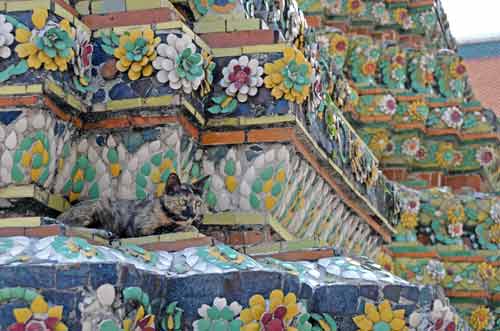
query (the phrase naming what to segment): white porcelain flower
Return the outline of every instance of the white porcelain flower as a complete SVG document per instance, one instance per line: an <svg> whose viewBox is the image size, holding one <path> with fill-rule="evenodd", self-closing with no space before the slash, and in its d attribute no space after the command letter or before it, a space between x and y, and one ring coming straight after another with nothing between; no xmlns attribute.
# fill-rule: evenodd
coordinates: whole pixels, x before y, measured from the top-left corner
<svg viewBox="0 0 500 331"><path fill-rule="evenodd" d="M419 196L411 196L413 197L408 197L408 198L404 200L404 210L409 212L413 214L418 214L418 213L420 209L420 201L418 197Z"/></svg>
<svg viewBox="0 0 500 331"><path fill-rule="evenodd" d="M239 102L246 102L249 96L254 96L258 93L258 88L263 84L263 80L262 76L264 72L263 68L259 65L258 60L254 59L249 60L248 56L241 56L238 60L232 59L227 66L223 68L223 77L220 82L220 85L225 88L226 94L230 96L236 96Z"/></svg>
<svg viewBox="0 0 500 331"><path fill-rule="evenodd" d="M381 112L388 115L392 115L396 112L397 108L397 106L396 99L391 95L389 94L384 96L381 100L379 104L379 108Z"/></svg>
<svg viewBox="0 0 500 331"><path fill-rule="evenodd" d="M476 159L479 164L484 167L490 166L495 160L495 150L492 148L488 146L482 146L477 150L476 155Z"/></svg>
<svg viewBox="0 0 500 331"><path fill-rule="evenodd" d="M171 88L176 90L182 88L185 93L190 93L197 90L205 76L203 68L203 57L198 53L195 45L189 36L184 34L180 37L170 33L167 37L167 43L160 43L157 47L157 57L152 63L154 68L158 70L156 77L160 83L168 83Z"/></svg>
<svg viewBox="0 0 500 331"><path fill-rule="evenodd" d="M11 54L11 50L9 47L14 41L14 36L12 32L13 30L13 26L11 23L7 22L5 17L4 15L0 15L0 58L5 59L9 58Z"/></svg>
<svg viewBox="0 0 500 331"><path fill-rule="evenodd" d="M415 156L420 148L420 141L418 137L413 137L409 139L408 139L404 142L402 146L402 150L403 154L410 156Z"/></svg>
<svg viewBox="0 0 500 331"><path fill-rule="evenodd" d="M458 107L448 107L442 116L442 119L446 124L449 127L457 129L460 128L463 122L463 115L461 111L460 111Z"/></svg>

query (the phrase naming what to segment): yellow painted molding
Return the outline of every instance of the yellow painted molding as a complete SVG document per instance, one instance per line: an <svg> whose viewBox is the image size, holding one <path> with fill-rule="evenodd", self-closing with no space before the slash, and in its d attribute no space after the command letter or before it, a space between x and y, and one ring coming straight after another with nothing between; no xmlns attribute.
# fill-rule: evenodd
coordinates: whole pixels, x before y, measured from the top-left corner
<svg viewBox="0 0 500 331"><path fill-rule="evenodd" d="M288 115L272 116L265 116L252 118L246 117L235 117L225 118L209 119L207 123L207 127L234 126L243 126L260 125L282 123L294 123L296 119L295 115L286 114Z"/></svg>
<svg viewBox="0 0 500 331"><path fill-rule="evenodd" d="M130 238L120 239L121 244L128 244L141 245L154 243L161 242L172 242L180 240L186 240L206 237L203 234L195 232L178 232L174 233L171 233L159 235L149 236Z"/></svg>
<svg viewBox="0 0 500 331"><path fill-rule="evenodd" d="M267 222L268 220L268 223L275 232L279 234L281 238L282 238L286 241L289 241L296 240L296 238L280 223L273 217L269 216Z"/></svg>
<svg viewBox="0 0 500 331"><path fill-rule="evenodd" d="M182 99L181 104L192 114L199 123L201 126L205 126L206 122L206 121L202 114L198 112L190 102L183 98Z"/></svg>
<svg viewBox="0 0 500 331"><path fill-rule="evenodd" d="M9 0L11 1L6 1L6 11L8 12L21 11L31 11L35 8L50 8L51 2L51 0L41 0L19 1L15 1Z"/></svg>
<svg viewBox="0 0 500 331"><path fill-rule="evenodd" d="M12 185L2 188L0 188L0 198L8 199L13 198L30 198L34 197L35 187L34 185Z"/></svg>
<svg viewBox="0 0 500 331"><path fill-rule="evenodd" d="M249 213L241 212L243 213L223 212L225 213L209 214L205 214L203 220L203 224L208 225L263 225L267 223L264 215L256 213Z"/></svg>
<svg viewBox="0 0 500 331"><path fill-rule="evenodd" d="M34 199L48 207L56 210L61 212L64 211L70 207L69 202L60 195L50 193L46 191L42 188L33 184L26 185L10 185L6 187L0 189L0 198L7 199L11 199L30 198Z"/></svg>
<svg viewBox="0 0 500 331"><path fill-rule="evenodd" d="M36 227L41 225L41 217L15 217L13 218L0 218L0 228L13 227Z"/></svg>

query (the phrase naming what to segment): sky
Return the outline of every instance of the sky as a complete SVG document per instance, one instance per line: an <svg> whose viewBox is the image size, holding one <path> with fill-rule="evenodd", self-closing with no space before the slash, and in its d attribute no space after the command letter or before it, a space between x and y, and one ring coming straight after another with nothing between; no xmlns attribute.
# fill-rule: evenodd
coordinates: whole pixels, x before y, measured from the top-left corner
<svg viewBox="0 0 500 331"><path fill-rule="evenodd" d="M470 41L494 37L500 37L500 0L476 0L472 1L466 0L441 0L446 13L447 13L448 19L452 33L458 42Z"/></svg>

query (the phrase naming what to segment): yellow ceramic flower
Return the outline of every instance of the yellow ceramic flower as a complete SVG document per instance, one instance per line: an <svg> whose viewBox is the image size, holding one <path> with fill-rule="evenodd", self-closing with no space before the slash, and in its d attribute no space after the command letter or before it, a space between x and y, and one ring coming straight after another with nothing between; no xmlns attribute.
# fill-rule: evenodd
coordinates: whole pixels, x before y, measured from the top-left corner
<svg viewBox="0 0 500 331"><path fill-rule="evenodd" d="M17 324L21 326L23 330L40 330L45 328L48 322L52 326L51 330L58 331L67 331L68 329L66 325L62 321L63 306L54 306L49 308L49 306L42 296L37 296L32 302L30 308L17 308L13 310L13 313Z"/></svg>
<svg viewBox="0 0 500 331"><path fill-rule="evenodd" d="M482 279L484 280L488 280L492 279L496 276L496 272L495 268L491 265L485 262L484 262L480 264L479 263L478 270L479 274Z"/></svg>
<svg viewBox="0 0 500 331"><path fill-rule="evenodd" d="M142 76L147 77L152 75L153 71L152 61L156 58L156 53L155 49L156 45L160 43L160 37L154 37L154 33L150 28L143 31L133 31L129 33L127 32L120 37L120 42L119 47L115 49L114 56L119 60L116 64L117 69L121 72L128 72L129 79L136 80Z"/></svg>
<svg viewBox="0 0 500 331"><path fill-rule="evenodd" d="M393 15L394 19L398 24L403 26L406 24L408 17L408 10L405 8L399 8L395 10L394 9Z"/></svg>
<svg viewBox="0 0 500 331"><path fill-rule="evenodd" d="M378 131L371 139L369 145L370 149L377 155L381 155L386 149L386 148L389 143L389 137L386 131Z"/></svg>
<svg viewBox="0 0 500 331"><path fill-rule="evenodd" d="M459 79L463 77L466 71L466 68L464 64L461 60L457 60L453 62L452 62L450 66L450 73L451 77L455 79Z"/></svg>
<svg viewBox="0 0 500 331"><path fill-rule="evenodd" d="M284 57L272 63L266 63L264 69L266 76L264 82L267 89L273 89L271 93L277 100L283 97L287 100L292 102L301 103L309 96L312 72L312 67L301 52L288 46L284 51Z"/></svg>
<svg viewBox="0 0 500 331"><path fill-rule="evenodd" d="M447 212L449 222L452 224L461 223L463 222L465 218L465 214L463 206L459 203L457 203L449 208Z"/></svg>
<svg viewBox="0 0 500 331"><path fill-rule="evenodd" d="M31 151L27 151L23 152L21 160L21 165L26 168L31 168L31 177L32 181L37 182L40 178L45 167L47 167L49 160L49 154L47 150L44 146L41 140L37 140L32 146Z"/></svg>
<svg viewBox="0 0 500 331"><path fill-rule="evenodd" d="M436 160L438 165L443 168L447 168L453 164L455 159L455 152L451 143L442 143L441 145L440 143L436 156Z"/></svg>
<svg viewBox="0 0 500 331"><path fill-rule="evenodd" d="M368 303L365 304L365 315L359 315L353 318L354 323L356 324L360 331L384 330L385 331L407 331L408 329L405 322L405 310L401 309L393 311L390 304L386 299L378 306L378 310L374 304Z"/></svg>
<svg viewBox="0 0 500 331"><path fill-rule="evenodd" d="M369 62L364 63L361 70L364 75L369 76L374 75L376 71L377 68L376 63L372 62L369 61Z"/></svg>
<svg viewBox="0 0 500 331"><path fill-rule="evenodd" d="M402 213L401 218L401 223L402 225L405 229L414 230L418 223L417 219L417 215L413 213L407 212L406 211Z"/></svg>
<svg viewBox="0 0 500 331"><path fill-rule="evenodd" d="M481 306L483 307L479 307L473 311L470 317L470 325L477 331L481 331L483 330L489 325L490 321L490 311L487 307Z"/></svg>
<svg viewBox="0 0 500 331"><path fill-rule="evenodd" d="M498 245L499 243L500 245L500 224L494 224L490 227L489 231L489 235L490 241L491 242Z"/></svg>
<svg viewBox="0 0 500 331"><path fill-rule="evenodd" d="M299 306L296 301L297 299L295 294L291 292L285 296L282 290L277 289L271 292L267 303L262 295L258 294L251 297L249 301L249 307L242 310L240 314L240 318L243 323L240 331L258 331L265 328L270 323L275 323L277 320L285 326L285 330L294 331L297 329L291 326L290 327L291 322L299 312Z"/></svg>
<svg viewBox="0 0 500 331"><path fill-rule="evenodd" d="M352 15L357 15L361 14L364 8L364 5L362 1L360 0L348 0L347 3L347 12Z"/></svg>
<svg viewBox="0 0 500 331"><path fill-rule="evenodd" d="M64 19L58 24L47 24L48 12L46 8L33 10L32 21L36 29L32 31L22 28L16 28L16 40L20 43L15 47L16 52L20 58L27 58L27 63L30 68L39 69L43 64L44 69L53 71L57 70L62 71L66 71L69 63L74 56L73 46L75 34L74 30L71 28L68 20Z"/></svg>
<svg viewBox="0 0 500 331"><path fill-rule="evenodd" d="M391 256L383 252L381 252L377 255L376 259L376 263L383 267L386 270L392 273L394 272L394 264Z"/></svg>
<svg viewBox="0 0 500 331"><path fill-rule="evenodd" d="M348 40L345 36L338 34L333 35L330 40L329 51L331 55L335 55L340 54L340 55L344 54L347 50L348 46Z"/></svg>

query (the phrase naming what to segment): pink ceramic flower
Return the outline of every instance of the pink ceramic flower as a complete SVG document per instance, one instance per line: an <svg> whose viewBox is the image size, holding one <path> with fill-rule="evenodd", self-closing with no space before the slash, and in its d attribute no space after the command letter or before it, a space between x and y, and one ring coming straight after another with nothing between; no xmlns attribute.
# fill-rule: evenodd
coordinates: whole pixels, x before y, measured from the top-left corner
<svg viewBox="0 0 500 331"><path fill-rule="evenodd" d="M236 96L239 102L246 102L249 96L254 96L258 93L258 88L263 84L263 80L262 76L264 72L263 68L261 67L256 59L250 59L246 56L242 56L237 60L233 58L223 70L223 78L220 82L220 86L225 87L226 94L230 96Z"/></svg>

